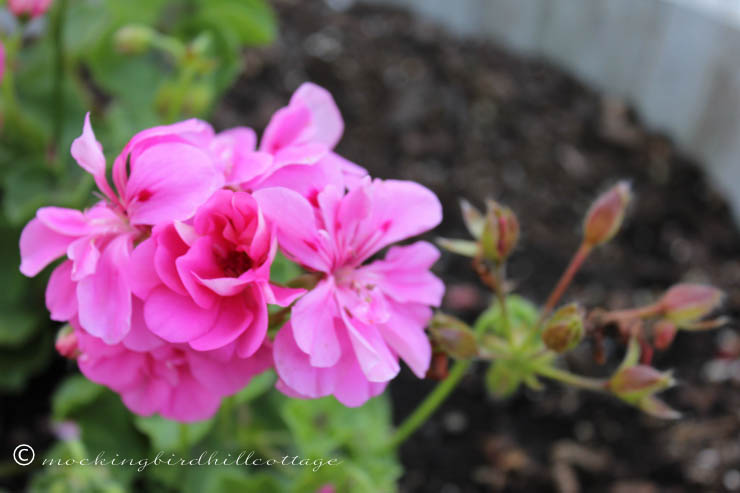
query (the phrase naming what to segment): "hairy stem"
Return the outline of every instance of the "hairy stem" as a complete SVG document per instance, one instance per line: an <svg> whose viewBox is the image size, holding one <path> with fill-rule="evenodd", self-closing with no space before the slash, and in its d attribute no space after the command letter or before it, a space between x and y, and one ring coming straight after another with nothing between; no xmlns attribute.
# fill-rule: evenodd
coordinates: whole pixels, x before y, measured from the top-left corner
<svg viewBox="0 0 740 493"><path fill-rule="evenodd" d="M545 318L549 315L565 292L572 281L575 275L592 250L592 246L582 243L572 258L568 266L561 276L554 289L553 289L541 311L540 316L535 327L540 327Z"/></svg>

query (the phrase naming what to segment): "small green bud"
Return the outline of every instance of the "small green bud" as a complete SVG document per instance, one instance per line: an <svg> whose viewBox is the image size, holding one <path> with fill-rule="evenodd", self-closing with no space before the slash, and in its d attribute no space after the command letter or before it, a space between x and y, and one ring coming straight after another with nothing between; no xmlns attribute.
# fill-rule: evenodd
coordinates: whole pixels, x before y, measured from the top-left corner
<svg viewBox="0 0 740 493"><path fill-rule="evenodd" d="M483 231L480 238L481 250L485 258L498 264L504 262L509 256L514 249L518 241L520 229L518 219L512 210L497 203L489 199L487 202L487 211Z"/></svg>
<svg viewBox="0 0 740 493"><path fill-rule="evenodd" d="M478 349L476 337L472 330L462 321L454 317L441 313L436 313L429 326L429 330L432 339L438 348L456 359L468 359L478 355Z"/></svg>
<svg viewBox="0 0 740 493"><path fill-rule="evenodd" d="M623 221L627 207L631 199L631 188L628 182L622 181L597 198L590 208L584 221L584 242L590 246L598 246L610 240L618 231Z"/></svg>
<svg viewBox="0 0 740 493"><path fill-rule="evenodd" d="M543 342L550 350L560 353L564 352L578 345L583 338L584 330L584 311L576 303L571 303L560 308L546 321L542 335Z"/></svg>
<svg viewBox="0 0 740 493"><path fill-rule="evenodd" d="M121 28L115 33L114 40L115 47L118 52L126 54L140 54L145 52L149 49L156 34L151 28L145 25L137 24L131 24Z"/></svg>

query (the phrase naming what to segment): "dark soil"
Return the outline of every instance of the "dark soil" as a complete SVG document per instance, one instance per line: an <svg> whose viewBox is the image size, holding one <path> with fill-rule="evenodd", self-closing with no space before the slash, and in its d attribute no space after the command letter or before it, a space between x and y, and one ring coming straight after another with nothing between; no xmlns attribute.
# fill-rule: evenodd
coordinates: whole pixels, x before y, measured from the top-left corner
<svg viewBox="0 0 740 493"><path fill-rule="evenodd" d="M437 231L441 236L466 237L456 200L463 196L479 205L490 196L515 208L524 230L521 245L508 270L522 293L541 303L577 244L582 214L595 195L621 177L631 180L638 198L625 228L613 243L596 251L567 295L590 306L624 307L647 301L669 285L682 280L711 282L727 290L729 313L737 317L740 302L740 236L723 199L714 192L696 166L663 137L643 130L622 103L604 98L545 62L515 57L490 44L458 40L398 10L357 6L341 11L327 7L348 2L274 1L280 16L281 40L271 48L246 54L247 72L217 111L216 124L221 127L247 124L260 129L302 81L312 80L333 92L346 120L346 132L338 150L379 177L417 180L437 192L445 207L445 220ZM657 367L674 368L681 385L665 397L686 416L677 423L651 419L614 400L549 384L543 393L523 392L504 402L487 397L480 371L468 377L444 407L400 451L406 471L400 486L407 492L660 492L740 491L740 369L721 356L736 356L731 329L720 333L681 334L669 350L656 356ZM445 309L470 319L489 301L463 258L444 255L436 270L450 284ZM399 422L435 384L404 374L390 388ZM580 372L600 372L587 351L568 362Z"/></svg>

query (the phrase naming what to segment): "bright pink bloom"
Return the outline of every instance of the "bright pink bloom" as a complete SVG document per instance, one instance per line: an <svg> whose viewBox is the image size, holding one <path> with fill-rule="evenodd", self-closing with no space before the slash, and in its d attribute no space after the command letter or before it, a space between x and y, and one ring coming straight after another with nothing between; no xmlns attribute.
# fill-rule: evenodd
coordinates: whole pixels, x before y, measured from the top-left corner
<svg viewBox="0 0 740 493"><path fill-rule="evenodd" d="M417 376L424 377L430 363L431 346L423 330L432 315L430 306L439 306L444 290L443 283L428 270L440 255L435 247L425 241L391 248L384 259L363 265L364 261L388 245L423 232L437 225L441 219L441 206L436 196L426 188L413 182L366 180L345 194L330 185L316 196L317 208L296 192L282 188L271 188L257 191L254 195L268 218L277 223L279 243L285 254L308 269L326 274L316 287L298 301L292 310L291 323L280 330L275 340L274 355L276 368L281 379L279 388L292 395L318 397L331 394L348 406L356 406L382 391L386 383L399 372L398 357L402 358Z"/></svg>
<svg viewBox="0 0 740 493"><path fill-rule="evenodd" d="M264 132L258 150L250 153L242 151L242 155L251 161L247 164L237 164L236 168L253 170L250 178L245 171L239 172L245 176L241 183L244 190L281 186L292 189L307 197L313 198L327 185L332 184L340 188L351 187L367 174L366 170L334 153L333 149L341 137L344 127L341 115L330 93L324 89L312 83L304 83L294 93L288 106L280 109L274 114ZM246 136L242 141L241 149L248 149Z"/></svg>
<svg viewBox="0 0 740 493"><path fill-rule="evenodd" d="M165 127L158 127L136 134L115 161L113 171L116 194L106 179L106 160L92 130L88 115L85 120L83 134L73 142L71 152L78 164L93 176L105 199L84 212L56 207L42 207L24 229L20 238L21 272L28 276L34 276L50 263L65 254L69 259L58 266L52 274L46 292L47 304L53 320L66 321L77 315L83 329L109 343L119 342L131 329L131 291L125 276L133 244L147 234L151 226L164 221L185 220L222 185L223 179L209 155L185 139L182 135L201 132L204 124L193 120Z"/></svg>
<svg viewBox="0 0 740 493"><path fill-rule="evenodd" d="M269 281L270 267L277 249L277 240L273 226L266 221L252 196L248 193L219 190L195 213L192 225L178 222L156 226L150 238L142 242L133 252L130 273L131 284L135 294L144 300L144 317L150 330L167 341L178 343L187 342L194 349L204 351L218 348L236 341L237 352L240 357L249 357L262 345L267 333L268 319L267 304L288 305L305 291L271 285Z"/></svg>
<svg viewBox="0 0 740 493"><path fill-rule="evenodd" d="M135 324L131 332L118 344L110 345L82 330L76 330L79 369L84 375L92 381L109 387L120 394L125 405L134 413L146 416L157 413L166 418L182 422L190 422L209 418L216 412L223 397L233 394L245 386L252 377L266 370L271 364L270 349L268 345L263 345L249 358L240 358L235 354L233 345L213 351L196 351L184 344L168 344L142 328L143 323Z"/></svg>
<svg viewBox="0 0 740 493"><path fill-rule="evenodd" d="M8 0L8 6L11 12L16 16L21 16L26 15L32 17L36 17L42 15L47 11L53 0Z"/></svg>

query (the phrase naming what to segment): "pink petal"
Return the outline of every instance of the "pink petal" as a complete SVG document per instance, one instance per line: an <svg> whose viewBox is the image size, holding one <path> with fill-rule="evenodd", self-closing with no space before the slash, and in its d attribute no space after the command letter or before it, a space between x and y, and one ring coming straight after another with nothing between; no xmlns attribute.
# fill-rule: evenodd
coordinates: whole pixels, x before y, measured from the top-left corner
<svg viewBox="0 0 740 493"><path fill-rule="evenodd" d="M143 241L133 250L130 260L129 267L126 272L128 282L133 293L138 297L142 299L146 299L151 290L162 283L155 270L154 261L156 246L154 239L150 237Z"/></svg>
<svg viewBox="0 0 740 493"><path fill-rule="evenodd" d="M87 219L83 213L78 210L55 207L43 207L37 211L36 216L39 220L50 229L62 235L80 237L88 234L92 231Z"/></svg>
<svg viewBox="0 0 740 493"><path fill-rule="evenodd" d="M21 234L20 241L20 247L21 261L20 271L25 275L29 277L35 276L51 262L65 254L68 247L76 238L71 236L66 236L54 231L44 224L38 219L34 218L25 226Z"/></svg>
<svg viewBox="0 0 740 493"><path fill-rule="evenodd" d="M397 360L391 352L376 327L364 324L356 319L350 320L349 316L340 310L343 321L347 329L352 346L363 373L370 382L385 382L395 377L401 370Z"/></svg>
<svg viewBox="0 0 740 493"><path fill-rule="evenodd" d="M269 368L272 363L272 357L271 350L266 346L262 346L255 354L248 358L233 358L225 363L213 358L209 352L204 353L192 351L188 352L188 357L192 374L197 380L217 394L223 396L231 395L246 386L251 378Z"/></svg>
<svg viewBox="0 0 740 493"><path fill-rule="evenodd" d="M270 153L274 153L295 143L301 133L311 123L311 113L309 108L305 105L299 103L281 109L275 112L264 131L259 150Z"/></svg>
<svg viewBox="0 0 740 493"><path fill-rule="evenodd" d="M153 333L170 342L185 342L198 338L210 330L218 315L218 309L207 310L198 306L188 297L180 295L160 285L152 291L144 303L144 317L147 325Z"/></svg>
<svg viewBox="0 0 740 493"><path fill-rule="evenodd" d="M308 108L311 114L311 124L305 128L298 138L301 141L308 141L321 142L331 149L337 144L343 134L344 124L340 112L330 93L325 89L313 83L306 82L297 89L291 99L291 105L300 102Z"/></svg>
<svg viewBox="0 0 740 493"><path fill-rule="evenodd" d="M321 367L333 366L339 358L341 350L334 327L334 318L338 316L334 294L336 289L332 279L321 281L295 304L291 313L291 324L293 328L293 335L296 343L301 350L311 356L310 361L312 366Z"/></svg>
<svg viewBox="0 0 740 493"><path fill-rule="evenodd" d="M162 346L167 343L152 332L147 327L144 317L144 308L142 300L135 297L132 300L132 316L131 329L122 342L125 347L131 350L140 352L149 351Z"/></svg>
<svg viewBox="0 0 740 493"><path fill-rule="evenodd" d="M440 305L445 290L443 282L428 270L439 257L439 251L432 245L427 242L422 241L406 246L398 246L390 248L384 260L379 260L358 269L361 274L371 276L376 279L379 287L385 294L402 303L413 302L434 306Z"/></svg>
<svg viewBox="0 0 740 493"><path fill-rule="evenodd" d="M265 341L267 335L268 325L268 311L266 303L260 289L253 285L250 290L252 292L246 291L240 298L246 303L254 318L248 327L241 334L237 342L237 355L242 358L246 358L253 355Z"/></svg>
<svg viewBox="0 0 740 493"><path fill-rule="evenodd" d="M92 274L96 271L97 266L100 256L100 252L95 245L95 237L88 236L78 239L71 243L67 250L67 256L73 261L72 280L77 281Z"/></svg>
<svg viewBox="0 0 740 493"><path fill-rule="evenodd" d="M176 259L188 251L188 245L184 243L172 224L167 224L162 226L156 226L153 230L152 237L156 243L156 247L154 257L154 266L157 274L164 284L177 293L185 296L187 292L179 276L176 266Z"/></svg>
<svg viewBox="0 0 740 493"><path fill-rule="evenodd" d="M441 204L435 194L418 183L406 181L386 180L387 181L376 180L370 185L369 192L372 196L373 209L371 217L360 222L354 244L363 250L359 257L366 258L386 246L396 242L419 234L433 228L440 223L442 216Z"/></svg>
<svg viewBox="0 0 740 493"><path fill-rule="evenodd" d="M170 398L160 410L160 414L166 418L182 422L190 422L208 419L217 411L221 401L220 396L215 393L210 389L199 382L189 373L184 373L177 387L173 388Z"/></svg>
<svg viewBox="0 0 740 493"><path fill-rule="evenodd" d="M176 266L180 279L194 302L204 309L212 308L217 299L216 293L203 284L199 279L223 278L224 274L214 258L212 241L210 237L200 237L190 248L187 252L176 260Z"/></svg>
<svg viewBox="0 0 740 493"><path fill-rule="evenodd" d="M293 331L290 322L278 331L274 341L273 354L276 371L286 386L294 390L301 395L312 398L321 397L332 393L336 376L333 368L325 369L311 366L308 355L297 346L293 337Z"/></svg>
<svg viewBox="0 0 740 493"><path fill-rule="evenodd" d="M126 281L125 274L129 260L130 238L126 236L120 236L113 239L104 249L101 256L95 273L84 278L77 284L77 295L79 306L79 318L81 326L89 333L102 339L108 344L120 342L130 329L131 323L131 292Z"/></svg>
<svg viewBox="0 0 740 493"><path fill-rule="evenodd" d="M266 284L263 290L268 304L272 304L284 307L290 306L295 300L299 298L307 292L305 289L299 288L290 288L272 284Z"/></svg>
<svg viewBox="0 0 740 493"><path fill-rule="evenodd" d="M162 222L187 219L193 215L198 207L206 201L223 183L223 177L213 164L210 157L203 151L190 145L179 143L166 143L147 148L139 157L130 174L126 188L127 209L132 224L156 224Z"/></svg>
<svg viewBox="0 0 740 493"><path fill-rule="evenodd" d="M270 188L257 191L253 194L266 217L278 227L279 242L283 250L298 262L314 270L327 272L331 266L326 255L319 252L319 238L313 209L307 200L294 191L283 188Z"/></svg>
<svg viewBox="0 0 740 493"><path fill-rule="evenodd" d="M254 316L247 308L241 296L235 296L234 297L226 298L220 303L220 308L218 316L209 331L202 335L189 341L190 346L197 351L209 351L226 345L232 342L241 335L252 321Z"/></svg>
<svg viewBox="0 0 740 493"><path fill-rule="evenodd" d="M72 261L65 261L60 264L52 273L46 288L46 305L50 312L50 319L57 321L69 321L77 312L77 301L74 282L71 281Z"/></svg>
<svg viewBox="0 0 740 493"><path fill-rule="evenodd" d="M96 139L90 123L90 113L88 112L85 117L82 135L74 140L71 146L71 154L80 166L92 175L101 192L113 200L115 196L106 179L106 162L102 150L102 146Z"/></svg>
<svg viewBox="0 0 740 493"><path fill-rule="evenodd" d="M168 402L173 391L171 387L166 381L158 379L148 379L142 378L135 384L121 391L121 397L125 405L134 413L143 416L149 416L159 411Z"/></svg>
<svg viewBox="0 0 740 493"><path fill-rule="evenodd" d="M380 333L389 346L399 355L419 378L424 378L430 365L431 357L431 345L423 329L432 317L432 310L426 306L414 303L402 304L391 302L391 317L387 323L379 326Z"/></svg>

